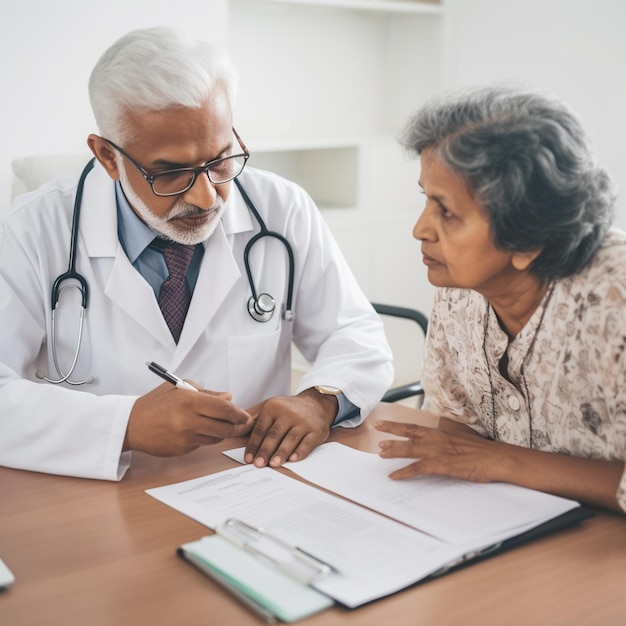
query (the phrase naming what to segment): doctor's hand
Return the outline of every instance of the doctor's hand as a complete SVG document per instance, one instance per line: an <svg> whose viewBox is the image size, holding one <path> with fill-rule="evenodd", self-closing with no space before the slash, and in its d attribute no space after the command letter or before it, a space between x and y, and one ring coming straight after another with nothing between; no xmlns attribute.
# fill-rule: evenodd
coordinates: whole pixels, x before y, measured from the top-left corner
<svg viewBox="0 0 626 626"><path fill-rule="evenodd" d="M316 447L327 440L338 409L338 402L335 396L323 395L313 389L308 389L295 396L283 396L270 398L251 408L248 412L256 419L243 456L246 463L253 463L258 467L266 466L277 467L288 461L295 461L303 459Z"/></svg>
<svg viewBox="0 0 626 626"><path fill-rule="evenodd" d="M384 458L413 458L417 460L389 474L391 479L404 479L422 475L443 475L478 482L490 482L497 479L499 469L502 465L502 445L483 437L468 426L441 416L438 429L415 424L386 421L377 421L372 424L377 430L399 436L405 439L385 440L380 442L380 456Z"/></svg>
<svg viewBox="0 0 626 626"><path fill-rule="evenodd" d="M244 436L250 432L252 425L252 419L249 413L233 404L229 393L204 390L198 392L178 388L168 383L163 384L137 399L131 411L124 442L123 451L136 450L159 456L173 456L185 454L200 446L216 443L226 438Z"/></svg>

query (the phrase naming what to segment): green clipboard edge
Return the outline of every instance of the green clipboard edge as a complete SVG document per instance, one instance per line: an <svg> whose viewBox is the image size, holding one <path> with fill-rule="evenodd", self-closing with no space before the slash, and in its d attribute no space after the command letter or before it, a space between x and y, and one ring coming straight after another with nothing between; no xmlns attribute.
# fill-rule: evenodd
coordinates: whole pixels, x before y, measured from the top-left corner
<svg viewBox="0 0 626 626"><path fill-rule="evenodd" d="M220 585L259 617L268 623L276 623L276 619L291 623L312 615L336 604L332 599L311 587L294 579L218 535L211 535L194 542L187 543L177 549L177 555L190 563ZM245 581L238 578L217 563L199 553L198 548L205 547L208 543L226 550L238 561L243 572L248 572L250 567L254 567L260 572L264 574L263 578L271 577L280 585L271 591L276 594L271 598L266 592L262 594L254 585L254 579ZM295 595L302 601L295 605L289 603Z"/></svg>

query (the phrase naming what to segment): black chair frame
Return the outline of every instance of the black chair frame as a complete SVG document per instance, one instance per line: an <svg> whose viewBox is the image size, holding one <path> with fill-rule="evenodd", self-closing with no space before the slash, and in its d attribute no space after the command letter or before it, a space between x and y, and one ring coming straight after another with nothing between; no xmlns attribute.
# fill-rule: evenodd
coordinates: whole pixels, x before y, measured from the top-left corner
<svg viewBox="0 0 626 626"><path fill-rule="evenodd" d="M372 305L379 315L384 315L412 320L416 322L426 336L428 325L428 317L416 309L372 302ZM415 381L391 388L386 392L382 399L383 402L394 402L414 396L424 395L423 387L419 381Z"/></svg>

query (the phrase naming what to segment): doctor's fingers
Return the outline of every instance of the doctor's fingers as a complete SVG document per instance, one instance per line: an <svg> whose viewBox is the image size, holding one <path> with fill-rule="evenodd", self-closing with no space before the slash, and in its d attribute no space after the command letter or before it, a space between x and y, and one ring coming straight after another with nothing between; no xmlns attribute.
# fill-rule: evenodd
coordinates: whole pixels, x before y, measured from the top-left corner
<svg viewBox="0 0 626 626"><path fill-rule="evenodd" d="M295 461L300 460L309 455L312 450L327 439L328 435L313 431L300 428L291 428L285 435L276 450L272 453L264 454L262 450L259 452L259 456L268 460L268 464L272 467L278 467L287 461Z"/></svg>
<svg viewBox="0 0 626 626"><path fill-rule="evenodd" d="M224 398L193 392L184 395L188 396L177 407L179 417L178 421L179 427L182 431L188 433L189 441L195 446L215 443L226 438L242 436L249 431L252 421L248 413Z"/></svg>
<svg viewBox="0 0 626 626"><path fill-rule="evenodd" d="M232 393L225 391L215 391L202 388L199 385L192 381L185 381L191 384L204 394L210 395L216 397L220 397L229 401L233 400L232 399Z"/></svg>
<svg viewBox="0 0 626 626"><path fill-rule="evenodd" d="M246 409L247 412L251 415L253 419L257 419L262 409L265 402L260 402L253 406Z"/></svg>
<svg viewBox="0 0 626 626"><path fill-rule="evenodd" d="M187 430L189 443L195 446L206 445L217 443L225 439L240 436L236 431L238 427L233 425L231 422L210 417L202 416L198 416L187 425Z"/></svg>
<svg viewBox="0 0 626 626"><path fill-rule="evenodd" d="M244 452L244 459L246 463L253 463L259 467L267 465L271 456L277 448L284 436L287 429L281 426L277 421L266 416L262 416L256 418Z"/></svg>
<svg viewBox="0 0 626 626"><path fill-rule="evenodd" d="M248 463L253 463L258 467L263 467L273 461L272 466L279 466L295 448L299 443L305 433L298 433L292 428L298 424L295 416L286 416L282 419L277 418L269 411L266 415L261 414L256 420L245 449L244 460ZM280 448L283 455L280 459L275 458ZM292 419L296 420L293 424Z"/></svg>
<svg viewBox="0 0 626 626"><path fill-rule="evenodd" d="M293 462L301 460L307 457L315 448L323 443L328 439L329 431L325 436L318 432L308 432L301 440L299 444L291 454L285 457L285 460Z"/></svg>
<svg viewBox="0 0 626 626"><path fill-rule="evenodd" d="M301 416L293 415L274 420L266 427L267 422L262 419L257 420L247 445L245 455L245 461L259 467L267 466L278 467L288 460L293 461L304 458L318 445L326 441L330 433L330 427L324 424L311 425Z"/></svg>
<svg viewBox="0 0 626 626"><path fill-rule="evenodd" d="M190 404L190 408L200 416L228 422L232 425L242 426L246 426L250 424L252 419L249 413L236 405L224 396L220 394L208 393L192 393L186 395L185 402Z"/></svg>

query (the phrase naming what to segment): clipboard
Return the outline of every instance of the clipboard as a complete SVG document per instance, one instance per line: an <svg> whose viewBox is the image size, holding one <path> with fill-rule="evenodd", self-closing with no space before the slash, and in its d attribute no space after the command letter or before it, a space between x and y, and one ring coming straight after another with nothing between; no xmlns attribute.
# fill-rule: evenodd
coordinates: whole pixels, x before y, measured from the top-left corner
<svg viewBox="0 0 626 626"><path fill-rule="evenodd" d="M473 536L457 544L417 529L358 503L324 491L269 468L243 466L227 470L215 476L199 478L147 491L153 496L217 532L219 537L205 540L211 549L223 542L230 544L232 561L240 562L244 555L274 572L330 598L339 606L352 609L391 595L427 580L500 553L549 532L557 531L589 516L577 502L525 489L518 493L514 486L510 497L501 498L503 513L509 505L527 504L530 511L512 515L507 527ZM243 568L227 571L223 562L228 559L197 553L197 546L182 546L181 555L195 558L195 564L224 580L278 620L293 621L307 615L306 611L290 613L291 606L284 607L282 614L270 605L276 595L257 588L257 581L242 581ZM299 567L304 565L297 545L313 555L313 570L299 580L294 576L291 561L297 557ZM253 524L268 524L268 529L278 535L278 542L261 529L239 523L237 519ZM313 612L331 604L330 600L317 595ZM268 499L275 498L277 493L281 494L280 502L266 506ZM337 568L325 567L318 557ZM487 501L494 495L488 490ZM321 577L306 585L315 576ZM561 515L573 510L573 515ZM503 490L496 488L496 496Z"/></svg>
<svg viewBox="0 0 626 626"><path fill-rule="evenodd" d="M335 605L332 599L313 588L310 583L331 573L330 566L294 546L290 546L278 538L238 520L230 519L217 529L216 534L180 546L176 552L179 556L193 565L221 586L266 623L295 622Z"/></svg>
<svg viewBox="0 0 626 626"><path fill-rule="evenodd" d="M595 512L587 507L579 506L526 531L478 551L464 555L463 557L434 572L419 582L420 584L474 564L538 539L579 523L595 516Z"/></svg>
<svg viewBox="0 0 626 626"><path fill-rule="evenodd" d="M306 618L334 605L344 606L309 585L316 581L337 571L329 565L307 553L305 558L307 575L303 577L301 569L291 569L293 554L298 552L298 548L287 544L278 538L238 520L230 519L219 527L215 535L207 536L178 548L178 555L195 566L230 593L256 615L268 623L293 622ZM595 512L587 507L578 507L524 532L478 551L472 552L450 563L418 581L419 585L492 557L527 543L581 522L594 516ZM278 552L283 551L282 562L276 554L266 555L265 539L279 546ZM245 541L253 542L246 545Z"/></svg>

